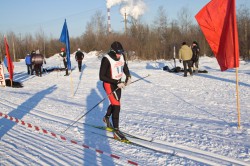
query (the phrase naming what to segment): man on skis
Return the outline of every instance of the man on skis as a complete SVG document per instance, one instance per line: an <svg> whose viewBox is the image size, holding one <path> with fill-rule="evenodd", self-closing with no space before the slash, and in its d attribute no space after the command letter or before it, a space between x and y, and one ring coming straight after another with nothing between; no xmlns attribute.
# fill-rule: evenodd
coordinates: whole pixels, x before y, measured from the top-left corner
<svg viewBox="0 0 250 166"><path fill-rule="evenodd" d="M122 141L126 141L126 137L119 131L119 117L120 109L121 89L123 88L131 83L131 78L128 66L126 62L125 56L123 55L124 51L122 46L120 42L115 41L111 44L111 48L109 52L102 58L99 75L101 81L103 81L103 86L109 98L110 104L104 117L103 120L109 128L114 128L114 138ZM126 76L126 78L125 82L122 82L121 79L123 75L123 72ZM112 119L112 125L109 120L110 116Z"/></svg>
<svg viewBox="0 0 250 166"><path fill-rule="evenodd" d="M78 63L78 68L80 73L81 71L82 63L83 57L84 59L84 54L83 53L80 49L79 47L77 51L75 54L75 58Z"/></svg>

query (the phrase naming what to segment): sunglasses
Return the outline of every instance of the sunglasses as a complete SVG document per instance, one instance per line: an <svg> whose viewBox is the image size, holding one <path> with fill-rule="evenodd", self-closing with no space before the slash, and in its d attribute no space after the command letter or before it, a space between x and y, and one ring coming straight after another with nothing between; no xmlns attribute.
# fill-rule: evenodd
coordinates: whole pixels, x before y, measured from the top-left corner
<svg viewBox="0 0 250 166"><path fill-rule="evenodd" d="M118 50L117 49L116 54L123 54L124 52L124 50Z"/></svg>

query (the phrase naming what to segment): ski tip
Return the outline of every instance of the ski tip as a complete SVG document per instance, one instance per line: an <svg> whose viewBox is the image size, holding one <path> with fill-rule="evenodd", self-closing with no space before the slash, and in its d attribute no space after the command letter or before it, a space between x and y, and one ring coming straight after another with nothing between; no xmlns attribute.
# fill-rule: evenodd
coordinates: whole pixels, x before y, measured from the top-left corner
<svg viewBox="0 0 250 166"><path fill-rule="evenodd" d="M115 137L114 138L114 139L123 143L125 143L130 144L131 142L129 140L125 139L122 140Z"/></svg>
<svg viewBox="0 0 250 166"><path fill-rule="evenodd" d="M128 140L121 140L121 142L129 144L130 144L132 143Z"/></svg>
<svg viewBox="0 0 250 166"><path fill-rule="evenodd" d="M118 141L129 144L131 143L128 139L120 140L118 138Z"/></svg>
<svg viewBox="0 0 250 166"><path fill-rule="evenodd" d="M112 132L114 129L109 127L104 128L108 131Z"/></svg>

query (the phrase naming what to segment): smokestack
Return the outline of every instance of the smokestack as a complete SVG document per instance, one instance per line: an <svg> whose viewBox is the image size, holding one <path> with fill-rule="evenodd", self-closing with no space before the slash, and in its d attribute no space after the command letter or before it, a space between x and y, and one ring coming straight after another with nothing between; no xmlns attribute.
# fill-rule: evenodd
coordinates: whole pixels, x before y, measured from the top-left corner
<svg viewBox="0 0 250 166"><path fill-rule="evenodd" d="M110 14L110 8L108 6L107 10L108 18L108 32L110 35L111 31L111 27Z"/></svg>
<svg viewBox="0 0 250 166"><path fill-rule="evenodd" d="M125 25L125 33L127 36L127 15L125 10L125 19L124 17L125 21L124 19Z"/></svg>

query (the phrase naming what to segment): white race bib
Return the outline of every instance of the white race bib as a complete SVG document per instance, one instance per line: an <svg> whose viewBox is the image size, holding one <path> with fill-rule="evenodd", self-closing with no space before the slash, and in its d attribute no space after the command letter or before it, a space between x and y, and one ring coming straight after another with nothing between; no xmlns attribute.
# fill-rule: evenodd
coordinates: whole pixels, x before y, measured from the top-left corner
<svg viewBox="0 0 250 166"><path fill-rule="evenodd" d="M123 74L123 70L124 64L125 63L123 55L122 55L118 61L113 60L109 55L105 55L105 56L109 61L111 65L111 75L112 79L118 80L122 78Z"/></svg>

